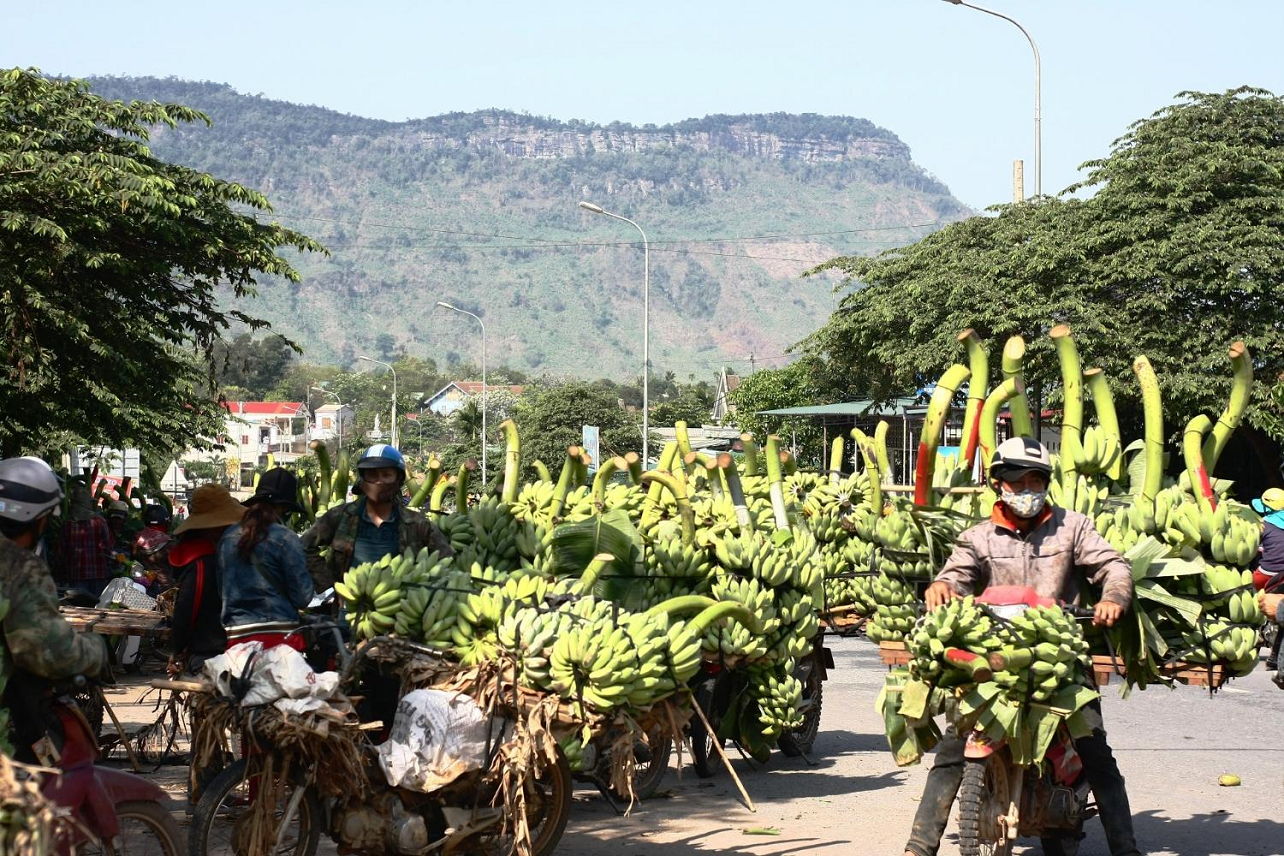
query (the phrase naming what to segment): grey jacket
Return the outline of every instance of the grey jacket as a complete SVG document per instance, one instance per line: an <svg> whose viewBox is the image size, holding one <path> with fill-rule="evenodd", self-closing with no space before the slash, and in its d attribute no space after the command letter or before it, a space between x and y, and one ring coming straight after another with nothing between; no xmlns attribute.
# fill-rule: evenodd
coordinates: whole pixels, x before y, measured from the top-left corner
<svg viewBox="0 0 1284 856"><path fill-rule="evenodd" d="M1127 609L1132 602L1133 586L1130 565L1096 530L1091 520L1083 514L1055 507L1049 517L1024 536L992 519L963 532L935 581L948 583L960 595L978 594L988 586L1025 586L1034 588L1040 596L1078 605L1081 600L1080 586L1083 580L1101 590L1100 600L1113 602Z"/></svg>

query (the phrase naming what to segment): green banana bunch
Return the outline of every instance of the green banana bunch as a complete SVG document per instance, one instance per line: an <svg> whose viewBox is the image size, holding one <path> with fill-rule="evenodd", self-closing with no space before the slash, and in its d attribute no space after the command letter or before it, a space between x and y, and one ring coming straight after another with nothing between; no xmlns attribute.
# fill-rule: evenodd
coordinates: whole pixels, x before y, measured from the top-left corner
<svg viewBox="0 0 1284 856"><path fill-rule="evenodd" d="M1216 620L1202 624L1199 629L1183 632L1182 642L1189 650L1182 656L1186 662L1200 664L1210 662L1225 663L1234 676L1243 676L1252 672L1258 662L1258 649L1260 638L1257 627L1245 624L1231 624Z"/></svg>
<svg viewBox="0 0 1284 856"><path fill-rule="evenodd" d="M1080 446L1075 457L1076 471L1089 476L1104 474L1112 468L1122 454L1119 438L1106 434L1099 426L1091 425L1082 430Z"/></svg>
<svg viewBox="0 0 1284 856"><path fill-rule="evenodd" d="M763 737L768 741L775 741L782 732L796 728L804 722L800 710L802 699L802 683L791 674L794 663L790 660L767 666L749 669L749 692L757 707L757 719Z"/></svg>
<svg viewBox="0 0 1284 856"><path fill-rule="evenodd" d="M1011 618L1000 630L1002 646L997 649L1000 654L1024 649L1030 651L1030 655L1013 656L1012 667L994 671L994 682L1005 689L1013 699L1022 699L1027 692L1034 701L1046 702L1068 685L1087 683L1086 675L1091 668L1089 647L1077 622L1057 606L1035 606Z"/></svg>
<svg viewBox="0 0 1284 856"><path fill-rule="evenodd" d="M952 600L943 606L922 616L906 639L907 648L913 658L910 663L910 673L914 678L933 681L941 677L949 666L942 658L945 649L953 647L983 655L1003 644L995 634L992 620L975 602L972 596Z"/></svg>
<svg viewBox="0 0 1284 856"><path fill-rule="evenodd" d="M437 521L437 525L442 534L450 543L453 552L460 555L472 545L474 538L470 517L467 512L457 512L447 515L441 515Z"/></svg>
<svg viewBox="0 0 1284 856"><path fill-rule="evenodd" d="M551 652L556 641L574 626L573 617L567 612L555 612L529 607L508 611L501 620L495 633L500 648L516 656L520 664L522 684L548 691L553 690L549 672Z"/></svg>
<svg viewBox="0 0 1284 856"><path fill-rule="evenodd" d="M386 555L379 562L368 563L349 569L342 580L335 583L335 591L344 601L357 638L367 639L394 631L403 596L402 585L403 574L414 567L416 561L410 552L400 556Z"/></svg>
<svg viewBox="0 0 1284 856"><path fill-rule="evenodd" d="M639 663L632 637L625 626L605 620L575 625L554 643L550 657L549 672L551 688L563 698L578 705L583 702L604 713L626 704L639 676Z"/></svg>
<svg viewBox="0 0 1284 856"><path fill-rule="evenodd" d="M519 519L532 522L547 527L552 527L552 508L555 492L554 482L540 480L524 484L520 489L512 510L514 515Z"/></svg>

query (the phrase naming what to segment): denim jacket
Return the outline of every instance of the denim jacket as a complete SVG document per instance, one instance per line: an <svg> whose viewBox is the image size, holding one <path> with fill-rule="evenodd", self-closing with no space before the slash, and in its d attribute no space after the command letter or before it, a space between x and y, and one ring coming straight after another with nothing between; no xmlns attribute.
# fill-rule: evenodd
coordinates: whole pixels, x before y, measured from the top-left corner
<svg viewBox="0 0 1284 856"><path fill-rule="evenodd" d="M300 540L294 532L279 524L273 524L268 531L268 536L253 549L250 563L243 560L236 546L243 529L238 523L227 530L220 541L218 549L219 567L219 586L223 604L222 623L227 628L269 622L298 622L300 609L309 603L315 593Z"/></svg>

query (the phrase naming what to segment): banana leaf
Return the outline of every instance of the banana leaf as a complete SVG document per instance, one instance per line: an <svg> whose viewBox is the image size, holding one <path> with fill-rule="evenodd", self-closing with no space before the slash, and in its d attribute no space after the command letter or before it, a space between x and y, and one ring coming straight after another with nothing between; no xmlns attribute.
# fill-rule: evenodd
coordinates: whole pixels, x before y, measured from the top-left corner
<svg viewBox="0 0 1284 856"><path fill-rule="evenodd" d="M611 554L613 560L598 578L593 591L595 596L618 603L626 609L637 610L645 606L645 587L637 583L646 573L639 560L642 547L642 539L623 508L618 508L582 521L557 525L552 537L553 573L557 576L580 576L596 556L603 553Z"/></svg>
<svg viewBox="0 0 1284 856"><path fill-rule="evenodd" d="M1149 535L1141 539L1123 555L1130 562L1134 581L1150 578L1173 577L1201 574L1206 570L1206 564L1195 550L1177 552L1173 547Z"/></svg>
<svg viewBox="0 0 1284 856"><path fill-rule="evenodd" d="M1197 601L1175 595L1169 592L1159 584L1156 580L1147 578L1135 581L1135 594L1137 598L1144 598L1155 602L1167 607L1177 613L1193 627L1197 622L1202 611L1202 605Z"/></svg>

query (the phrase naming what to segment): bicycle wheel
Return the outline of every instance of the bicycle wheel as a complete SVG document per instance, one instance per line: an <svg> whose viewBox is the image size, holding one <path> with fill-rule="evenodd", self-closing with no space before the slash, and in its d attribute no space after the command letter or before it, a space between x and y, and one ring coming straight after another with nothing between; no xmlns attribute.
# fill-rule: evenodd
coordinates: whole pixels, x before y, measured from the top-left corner
<svg viewBox="0 0 1284 856"><path fill-rule="evenodd" d="M798 728L782 733L778 739L777 745L785 756L796 757L810 753L818 734L823 702L823 682L818 665L814 664L803 679L803 693L802 698L804 710L802 723Z"/></svg>
<svg viewBox="0 0 1284 856"><path fill-rule="evenodd" d="M959 814L959 849L962 856L1008 856L1011 851L1011 840L1007 838L998 820L1009 808L1009 784L1004 759L998 755L992 755L985 760L967 760L958 794Z"/></svg>
<svg viewBox="0 0 1284 856"><path fill-rule="evenodd" d="M204 790L194 812L188 838L188 853L192 856L246 856L256 851L251 845L251 784L258 785L247 777L247 760L238 759L215 778ZM279 824L288 805L297 804L289 825L280 839L282 846L271 852L276 856L311 856L316 852L322 825L322 808L314 790L309 787L295 797L301 784L291 783L282 788L273 818Z"/></svg>

